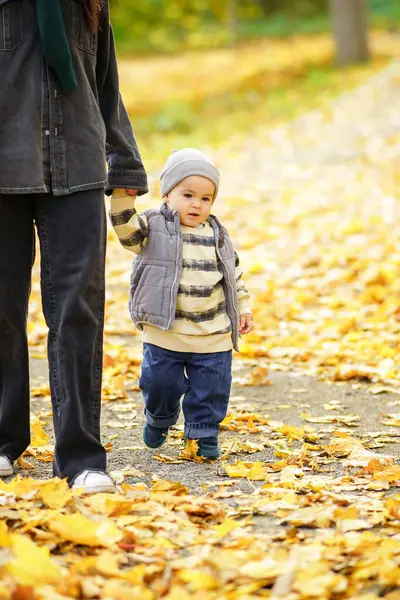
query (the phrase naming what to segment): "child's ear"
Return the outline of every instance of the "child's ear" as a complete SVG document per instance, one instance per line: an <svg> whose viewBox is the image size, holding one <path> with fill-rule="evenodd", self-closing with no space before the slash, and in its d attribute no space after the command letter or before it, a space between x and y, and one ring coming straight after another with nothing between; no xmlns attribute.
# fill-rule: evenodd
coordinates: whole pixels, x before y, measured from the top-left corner
<svg viewBox="0 0 400 600"><path fill-rule="evenodd" d="M164 203L168 205L169 199L168 194L164 196L163 197L162 199Z"/></svg>

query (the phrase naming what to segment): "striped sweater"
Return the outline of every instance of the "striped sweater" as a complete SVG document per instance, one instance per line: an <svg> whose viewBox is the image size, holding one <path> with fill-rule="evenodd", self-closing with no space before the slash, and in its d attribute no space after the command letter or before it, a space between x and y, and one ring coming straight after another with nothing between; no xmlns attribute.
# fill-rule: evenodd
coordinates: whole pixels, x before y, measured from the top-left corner
<svg viewBox="0 0 400 600"><path fill-rule="evenodd" d="M226 311L224 293L222 284L223 276L217 259L213 228L206 222L197 228L180 225L183 244L182 273L178 292L175 318L171 330L165 331L151 325L144 325L143 341L171 350L183 352L218 352L232 349L231 324ZM121 191L114 194L111 201L111 218L120 241L125 248L137 254L145 247L147 239L147 219L145 214L138 214L133 206L133 198L127 196ZM241 314L250 313L249 294L242 281L242 271L236 254L236 272L238 300ZM124 224L117 224L120 213L124 213Z"/></svg>

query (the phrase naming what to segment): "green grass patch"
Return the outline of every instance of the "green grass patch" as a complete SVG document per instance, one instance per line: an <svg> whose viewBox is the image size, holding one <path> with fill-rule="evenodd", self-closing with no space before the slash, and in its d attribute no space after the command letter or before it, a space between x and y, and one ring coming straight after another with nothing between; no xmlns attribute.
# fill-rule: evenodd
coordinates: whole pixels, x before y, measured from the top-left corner
<svg viewBox="0 0 400 600"><path fill-rule="evenodd" d="M324 33L330 29L330 23L327 15L317 15L311 18L304 19L296 18L296 16L291 14L288 15L280 14L269 19L259 20L254 20L242 22L238 24L237 41L239 42L266 37L277 38L284 38L296 35L315 34Z"/></svg>
<svg viewBox="0 0 400 600"><path fill-rule="evenodd" d="M258 128L269 128L281 122L292 120L308 110L326 107L332 99L347 90L359 85L369 78L373 73L383 67L387 59L377 57L372 64L342 69L337 69L330 64L306 67L302 72L287 74L287 80L274 86L263 85L263 76L269 77L269 73L260 73L251 81L244 81L239 88L232 92L194 102L176 101L169 101L157 112L139 118L132 115L132 119L140 146L149 168L155 168L173 148L189 146L202 147L219 147L225 145L234 137L239 140L255 134Z"/></svg>

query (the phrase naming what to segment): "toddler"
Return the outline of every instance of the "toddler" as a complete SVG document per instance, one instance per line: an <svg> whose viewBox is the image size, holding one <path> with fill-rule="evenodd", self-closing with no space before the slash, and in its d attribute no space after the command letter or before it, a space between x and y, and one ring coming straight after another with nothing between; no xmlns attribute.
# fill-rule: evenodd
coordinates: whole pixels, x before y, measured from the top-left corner
<svg viewBox="0 0 400 600"><path fill-rule="evenodd" d="M132 320L143 333L143 358L140 386L144 397L146 421L143 434L144 443L151 448L159 448L166 440L169 428L177 422L180 411L180 400L183 395L182 407L185 421L184 438L198 440L198 455L213 460L220 457L218 442L219 425L227 413L231 384L232 348L238 349L238 337L251 331L253 325L248 293L244 286L238 257L226 230L211 211L217 196L220 178L219 172L210 158L196 149L187 148L171 154L160 177L163 203L159 210L150 209L138 215L134 207L134 198L122 190L115 190L111 202L111 220L122 245L137 255L133 265L129 306Z"/></svg>

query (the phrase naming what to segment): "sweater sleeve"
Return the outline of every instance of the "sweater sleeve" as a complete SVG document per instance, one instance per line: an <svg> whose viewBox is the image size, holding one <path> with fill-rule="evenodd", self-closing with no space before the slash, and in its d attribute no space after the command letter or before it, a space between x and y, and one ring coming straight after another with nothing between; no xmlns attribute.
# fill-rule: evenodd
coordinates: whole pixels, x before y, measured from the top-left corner
<svg viewBox="0 0 400 600"><path fill-rule="evenodd" d="M116 189L113 194L111 200L110 218L114 229L123 247L136 254L140 254L146 245L148 234L148 224L146 214L137 214L135 207L135 197L126 195L125 190Z"/></svg>
<svg viewBox="0 0 400 600"><path fill-rule="evenodd" d="M239 257L235 251L236 282L236 287L239 305L239 310L240 314L247 314L251 313L250 301L251 297L248 291L245 286L242 278L243 274L243 270L241 269Z"/></svg>

